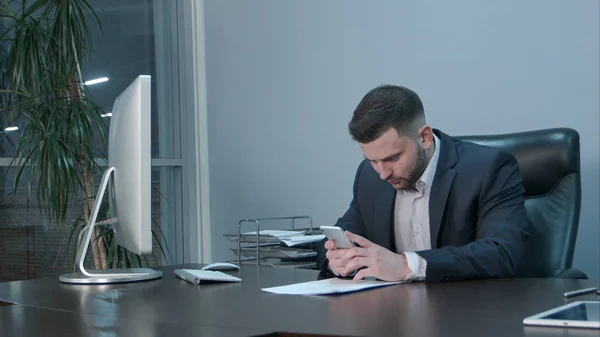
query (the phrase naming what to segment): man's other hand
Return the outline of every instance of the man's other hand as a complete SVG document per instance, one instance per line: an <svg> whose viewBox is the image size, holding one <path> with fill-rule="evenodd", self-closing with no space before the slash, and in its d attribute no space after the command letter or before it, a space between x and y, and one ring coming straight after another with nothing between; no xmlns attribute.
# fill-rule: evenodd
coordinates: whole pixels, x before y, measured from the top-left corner
<svg viewBox="0 0 600 337"><path fill-rule="evenodd" d="M403 281L410 272L405 255L394 253L356 234L347 231L343 234L351 241L356 243L361 246L347 249L335 249L335 242L329 240L324 244L327 251L326 256L329 261L329 268L340 276L346 276L358 269L363 268L354 276L354 280L359 280L365 277L374 277L381 280L388 281Z"/></svg>
<svg viewBox="0 0 600 337"><path fill-rule="evenodd" d="M337 248L334 240L329 239L329 240L325 242L325 248L327 249L326 256L329 262L328 263L329 268L333 271L336 275L345 277L350 273L344 273L345 266L348 261L343 261L340 257L342 252L346 250L342 248Z"/></svg>

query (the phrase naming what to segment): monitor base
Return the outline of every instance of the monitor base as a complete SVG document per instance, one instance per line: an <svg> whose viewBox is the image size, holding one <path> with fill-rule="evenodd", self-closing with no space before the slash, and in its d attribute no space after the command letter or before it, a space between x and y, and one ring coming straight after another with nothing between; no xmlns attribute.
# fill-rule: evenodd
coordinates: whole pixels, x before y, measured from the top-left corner
<svg viewBox="0 0 600 337"><path fill-rule="evenodd" d="M109 219L96 224L96 221L102 200L111 176L115 170L115 167L111 167L104 172L101 182L99 190L96 196L87 226L80 232L77 243L78 247L76 259L75 258L76 266L73 273L64 274L59 277L59 282L74 284L101 284L124 283L152 280L162 277L163 272L147 268L100 269L90 271L86 270L84 265L90 242L97 240L99 237L93 237L95 233L95 226L102 223L112 225L117 219Z"/></svg>
<svg viewBox="0 0 600 337"><path fill-rule="evenodd" d="M87 276L82 273L71 273L60 275L59 280L64 283L77 284L102 284L123 283L144 281L157 279L162 277L163 272L147 268L129 268L127 269L111 269L89 272L87 273L93 276Z"/></svg>

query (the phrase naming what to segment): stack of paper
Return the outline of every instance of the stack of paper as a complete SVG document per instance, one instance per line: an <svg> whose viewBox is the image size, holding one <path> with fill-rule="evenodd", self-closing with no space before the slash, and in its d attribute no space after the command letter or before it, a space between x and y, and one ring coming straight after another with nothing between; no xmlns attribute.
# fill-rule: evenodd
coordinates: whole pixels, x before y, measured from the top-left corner
<svg viewBox="0 0 600 337"><path fill-rule="evenodd" d="M319 242L326 238L325 235L309 235L315 233L308 229L301 230L262 230L257 233L256 231L237 234L224 234L232 241L238 243L237 248L229 248L241 260L242 257L254 260L260 260L260 263L275 267L285 266L292 267L312 268L316 267L315 257L317 254L313 243Z"/></svg>
<svg viewBox="0 0 600 337"><path fill-rule="evenodd" d="M259 241L260 245L264 245L278 243L283 243L289 247L320 241L325 239L325 235L306 235L306 231L278 230L261 230L259 233ZM256 231L252 232L246 232L241 234L242 242L252 243L256 243ZM231 234L228 235L233 242L237 241L237 235Z"/></svg>
<svg viewBox="0 0 600 337"><path fill-rule="evenodd" d="M307 249L291 248L279 246L270 246L266 247L260 247L259 252L260 257L285 259L286 258L306 258L313 257L317 255L316 251ZM255 257L257 256L255 247L242 247L242 255L248 257ZM237 257L238 253L238 248L229 248Z"/></svg>
<svg viewBox="0 0 600 337"><path fill-rule="evenodd" d="M288 237L297 236L303 236L305 235L305 231L301 231L281 230L262 230L258 233L261 235L269 235L275 237L279 239ZM248 232L242 234L244 235L256 235L256 234L255 230L254 232Z"/></svg>
<svg viewBox="0 0 600 337"><path fill-rule="evenodd" d="M289 247L314 242L318 242L322 240L327 236L324 235L307 235L303 236L298 236L284 237L280 238L280 241L287 245Z"/></svg>

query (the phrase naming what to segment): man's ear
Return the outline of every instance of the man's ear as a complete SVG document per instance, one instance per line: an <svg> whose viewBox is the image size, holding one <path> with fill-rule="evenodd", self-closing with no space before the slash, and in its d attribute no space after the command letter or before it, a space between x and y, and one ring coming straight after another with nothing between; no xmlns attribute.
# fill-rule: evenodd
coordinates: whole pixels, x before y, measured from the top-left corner
<svg viewBox="0 0 600 337"><path fill-rule="evenodd" d="M418 135L418 139L421 143L422 147L425 149L427 149L433 145L434 140L433 135L433 131L431 127L427 125L424 125L419 128Z"/></svg>

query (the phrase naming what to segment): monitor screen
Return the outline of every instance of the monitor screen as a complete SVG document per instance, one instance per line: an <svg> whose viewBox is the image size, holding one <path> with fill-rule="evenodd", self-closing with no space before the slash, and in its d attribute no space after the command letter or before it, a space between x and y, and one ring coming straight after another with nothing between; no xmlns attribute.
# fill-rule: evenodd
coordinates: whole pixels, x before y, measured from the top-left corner
<svg viewBox="0 0 600 337"><path fill-rule="evenodd" d="M117 97L113 106L108 139L108 166L114 168L113 178L109 186L109 210L110 218L114 218L116 222L113 226L117 242L125 248L139 255L152 253L151 214L151 77L146 75L140 75Z"/></svg>
<svg viewBox="0 0 600 337"><path fill-rule="evenodd" d="M144 281L162 277L162 271L148 268L130 268L89 271L85 269L85 258L92 239L100 205L108 187L109 219L101 221L112 226L117 244L139 255L152 253L151 210L151 131L150 127L151 115L151 76L139 75L117 98L114 104L110 123L109 136L108 169L104 172L88 224L78 250L77 259L79 272L60 275L59 280L64 283L85 284L101 284Z"/></svg>

